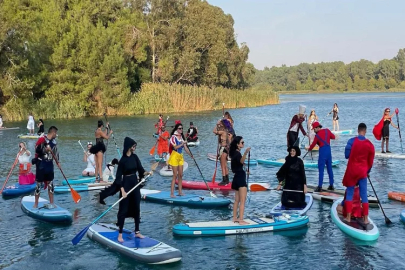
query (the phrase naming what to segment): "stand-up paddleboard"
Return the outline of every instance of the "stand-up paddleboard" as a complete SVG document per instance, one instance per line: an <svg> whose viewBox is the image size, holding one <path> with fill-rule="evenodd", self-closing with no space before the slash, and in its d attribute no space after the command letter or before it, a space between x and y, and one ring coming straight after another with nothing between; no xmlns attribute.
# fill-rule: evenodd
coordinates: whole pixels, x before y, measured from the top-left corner
<svg viewBox="0 0 405 270"><path fill-rule="evenodd" d="M212 153L208 153L207 156L208 159L212 161L216 161L216 159L217 155ZM249 164L250 165L258 165L258 161L254 159L250 159ZM245 165L248 165L248 159L246 158L244 162ZM231 161L231 160L229 157L227 162L230 163Z"/></svg>
<svg viewBox="0 0 405 270"><path fill-rule="evenodd" d="M271 209L270 214L275 215L279 215L284 213L287 214L293 214L302 216L306 214L308 210L312 207L313 201L312 195L307 193L306 195L305 193L305 198L306 206L302 208L287 208L283 206L281 202L280 202L275 206ZM287 192L289 191L284 191Z"/></svg>
<svg viewBox="0 0 405 270"><path fill-rule="evenodd" d="M164 156L163 158L158 155L155 155L154 157L155 161L166 162L167 160L168 155Z"/></svg>
<svg viewBox="0 0 405 270"><path fill-rule="evenodd" d="M122 243L118 242L118 228L116 225L101 223L91 225L87 232L87 236L91 239L113 250L140 262L148 264L164 264L176 262L182 259L181 251L164 243L152 238L146 237L142 239L136 238L133 231L123 229L123 236L124 242Z"/></svg>
<svg viewBox="0 0 405 270"><path fill-rule="evenodd" d="M319 146L317 145L311 150L314 151L319 151ZM308 151L310 146L308 145L307 144L304 148L306 148L304 149Z"/></svg>
<svg viewBox="0 0 405 270"><path fill-rule="evenodd" d="M315 200L319 200L323 202L330 203L332 203L338 199L343 198L345 194L345 190L337 189L336 189L332 191L324 189L320 192L313 192L316 188L316 186L312 185L307 185L308 190L306 191L312 195ZM369 207L374 208L379 208L378 201L376 197L371 195L368 195L368 197Z"/></svg>
<svg viewBox="0 0 405 270"><path fill-rule="evenodd" d="M377 227L370 217L368 218L370 223L365 225L362 218L357 219L352 217L350 224L348 224L343 221L344 217L337 213L337 207L342 201L342 199L337 199L333 204L331 208L331 216L333 221L339 228L341 230L345 233L354 238L365 241L373 241L378 239L379 235L379 231Z"/></svg>
<svg viewBox="0 0 405 270"><path fill-rule="evenodd" d="M29 185L21 185L18 183L15 184L11 186L7 186L3 191L2 194L4 197L11 196L16 196L26 194L31 192L35 190L36 186L36 183Z"/></svg>
<svg viewBox="0 0 405 270"><path fill-rule="evenodd" d="M279 160L271 159L259 159L256 161L260 164L261 164L280 167L285 163L285 159L277 159ZM313 162L304 160L303 162L305 168L318 168L318 162ZM332 161L332 167L336 167L340 164L340 160L334 160L336 161Z"/></svg>
<svg viewBox="0 0 405 270"><path fill-rule="evenodd" d="M208 190L206 185L205 182L201 181L188 181L182 180L182 187L187 189L202 190ZM254 182L256 183L249 183L249 190L254 191L270 190L270 184L266 183L260 183ZM229 184L222 186L223 185L219 185L218 186L219 182L211 183L213 182L207 182L208 185L211 190L230 191L232 190L231 185L231 181ZM176 184L178 185L178 180L176 180Z"/></svg>
<svg viewBox="0 0 405 270"><path fill-rule="evenodd" d="M404 223L405 221L405 210L402 210L401 215L400 213L400 218Z"/></svg>
<svg viewBox="0 0 405 270"><path fill-rule="evenodd" d="M351 135L355 133L355 129L349 129L351 130L347 130L331 131L331 132L336 135Z"/></svg>
<svg viewBox="0 0 405 270"><path fill-rule="evenodd" d="M68 179L70 185L85 184L91 183L95 182L96 178L95 176L79 176L79 177L71 179ZM62 183L62 185L67 185L67 184L66 180L63 180Z"/></svg>
<svg viewBox="0 0 405 270"><path fill-rule="evenodd" d="M208 208L227 207L232 202L228 199L210 197L206 196L202 196L193 194L187 194L183 196L177 196L174 198L170 197L170 192L168 191L151 190L145 189L141 189L141 198L147 201L182 206L194 207L203 208Z"/></svg>
<svg viewBox="0 0 405 270"><path fill-rule="evenodd" d="M8 128L6 127L2 127L1 129L0 127L0 131L5 130L15 130L20 128L18 127L12 127Z"/></svg>
<svg viewBox="0 0 405 270"><path fill-rule="evenodd" d="M388 192L388 198L393 200L402 201L400 202L405 202L405 192L400 192L390 191L392 192Z"/></svg>
<svg viewBox="0 0 405 270"><path fill-rule="evenodd" d="M39 135L31 135L25 134L21 134L17 136L18 138L25 139L37 139L41 136Z"/></svg>
<svg viewBox="0 0 405 270"><path fill-rule="evenodd" d="M379 158L392 159L405 159L405 154L388 153L375 152L375 158Z"/></svg>
<svg viewBox="0 0 405 270"><path fill-rule="evenodd" d="M48 200L41 198L39 198L38 208L33 208L35 200L35 196L24 196L21 201L21 207L24 213L36 219L37 219L49 222L58 223L72 223L72 214L67 210L55 204L55 209L50 205Z"/></svg>
<svg viewBox="0 0 405 270"><path fill-rule="evenodd" d="M94 183L78 185L74 185L74 190L78 192L88 191L97 190L103 190L107 187L111 185L114 182L109 182L105 183ZM55 186L54 188L54 192L57 193L66 193L70 192L70 187L65 185L65 186L61 185L63 186Z"/></svg>
<svg viewBox="0 0 405 270"><path fill-rule="evenodd" d="M198 140L195 142L187 142L187 146L196 146L200 145L200 141Z"/></svg>
<svg viewBox="0 0 405 270"><path fill-rule="evenodd" d="M173 228L173 234L181 236L216 236L238 234L244 234L253 233L295 229L301 227L306 226L310 219L306 216L291 215L282 215L274 218L252 217L243 220L249 224L247 225L243 225L230 220L224 221L217 221L201 222L181 224L176 224Z"/></svg>
<svg viewBox="0 0 405 270"><path fill-rule="evenodd" d="M173 172L172 169L168 169L168 166L164 166L159 172L160 175L163 176L173 176ZM185 172L188 168L188 164L185 160L184 163L183 168L183 172Z"/></svg>

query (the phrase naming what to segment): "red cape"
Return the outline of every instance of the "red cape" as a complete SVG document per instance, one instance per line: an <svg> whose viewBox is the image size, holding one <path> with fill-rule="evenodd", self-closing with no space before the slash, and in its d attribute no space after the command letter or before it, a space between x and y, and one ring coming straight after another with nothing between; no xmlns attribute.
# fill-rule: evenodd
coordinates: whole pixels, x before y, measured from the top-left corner
<svg viewBox="0 0 405 270"><path fill-rule="evenodd" d="M381 140L382 136L382 131L384 123L384 117L382 117L382 119L375 125L373 129L373 133L374 137L378 140Z"/></svg>

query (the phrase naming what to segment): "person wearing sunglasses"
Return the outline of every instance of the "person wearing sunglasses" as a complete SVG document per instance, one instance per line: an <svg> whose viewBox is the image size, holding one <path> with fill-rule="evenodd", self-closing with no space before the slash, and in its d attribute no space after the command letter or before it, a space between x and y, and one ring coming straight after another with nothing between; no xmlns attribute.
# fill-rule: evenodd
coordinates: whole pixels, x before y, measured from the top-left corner
<svg viewBox="0 0 405 270"><path fill-rule="evenodd" d="M395 114L390 115L390 108L386 108L384 111L383 115L383 119L382 138L381 149L381 153L391 153L389 150L389 126L392 125L393 127L398 129L398 127L392 122L392 118L394 115ZM384 151L384 150L384 143L385 141L386 151Z"/></svg>
<svg viewBox="0 0 405 270"><path fill-rule="evenodd" d="M90 152L91 147L92 149L93 144L92 142L88 142L87 145L87 150L84 154L83 161L86 162L87 162L87 167L83 170L82 175L83 176L94 176L95 174L95 155L91 153Z"/></svg>
<svg viewBox="0 0 405 270"><path fill-rule="evenodd" d="M184 137L183 130L183 126L181 123L177 123L171 133L170 145L169 147L170 157L168 163L171 167L173 171L173 175L171 185L171 197L175 197L174 192L176 178L178 180L178 184L179 196L183 196L182 187L183 167L184 163L183 152L183 148L193 159L193 157L187 146L187 142Z"/></svg>

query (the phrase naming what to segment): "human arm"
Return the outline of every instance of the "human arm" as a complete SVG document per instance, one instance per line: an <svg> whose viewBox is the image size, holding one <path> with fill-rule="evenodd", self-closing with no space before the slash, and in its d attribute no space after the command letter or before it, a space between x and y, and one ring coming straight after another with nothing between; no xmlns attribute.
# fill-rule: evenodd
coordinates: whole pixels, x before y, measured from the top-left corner
<svg viewBox="0 0 405 270"><path fill-rule="evenodd" d="M307 136L307 134L303 127L302 123L305 121L305 118L303 118L297 117L297 123L299 124L299 128L304 136Z"/></svg>
<svg viewBox="0 0 405 270"><path fill-rule="evenodd" d="M282 184L286 177L288 167L287 169L287 167L286 163L284 163L276 174L277 179L279 183L277 187L277 190L280 190L282 186Z"/></svg>
<svg viewBox="0 0 405 270"><path fill-rule="evenodd" d="M143 178L146 174L148 174L143 167L139 158L136 154L134 154L136 162L137 169L139 177L139 178Z"/></svg>
<svg viewBox="0 0 405 270"><path fill-rule="evenodd" d="M84 152L84 154L83 161L86 162L87 162L87 160L88 156L86 152Z"/></svg>
<svg viewBox="0 0 405 270"><path fill-rule="evenodd" d="M336 139L335 133L334 135L329 129L328 130L327 128L330 138L331 139Z"/></svg>
<svg viewBox="0 0 405 270"><path fill-rule="evenodd" d="M398 129L398 126L395 125L392 120L390 122L393 127L397 129Z"/></svg>
<svg viewBox="0 0 405 270"><path fill-rule="evenodd" d="M187 143L185 143L184 146L184 148L187 153L187 155L188 153L190 157L193 158L194 158L192 154L187 145Z"/></svg>
<svg viewBox="0 0 405 270"><path fill-rule="evenodd" d="M348 159L349 159L349 158L351 151L354 140L354 138L350 138L352 139L349 139L345 148L345 158Z"/></svg>
<svg viewBox="0 0 405 270"><path fill-rule="evenodd" d="M312 151L313 148L317 145L318 141L318 137L316 136L315 135L314 139L309 148L308 151Z"/></svg>
<svg viewBox="0 0 405 270"><path fill-rule="evenodd" d="M249 147L247 148L246 149L240 160L240 163L243 164L244 164L247 154L249 153L251 148Z"/></svg>
<svg viewBox="0 0 405 270"><path fill-rule="evenodd" d="M108 129L104 130L106 131L97 131L96 135L97 134L100 134L98 135L104 139L107 139L107 141L113 132L110 128L110 130L108 133ZM108 127L108 124L107 125Z"/></svg>

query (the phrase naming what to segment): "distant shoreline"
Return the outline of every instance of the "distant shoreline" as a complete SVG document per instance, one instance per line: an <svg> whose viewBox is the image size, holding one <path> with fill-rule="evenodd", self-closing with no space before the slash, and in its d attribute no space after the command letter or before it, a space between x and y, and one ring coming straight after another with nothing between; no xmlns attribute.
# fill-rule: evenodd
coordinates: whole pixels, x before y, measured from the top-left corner
<svg viewBox="0 0 405 270"><path fill-rule="evenodd" d="M287 95L296 94L341 94L360 93L401 93L405 92L405 89L394 88L388 90L382 91L374 90L370 91L366 90L353 90L347 91L329 90L315 91L309 90L289 91L281 91L275 92L280 95L283 94Z"/></svg>

